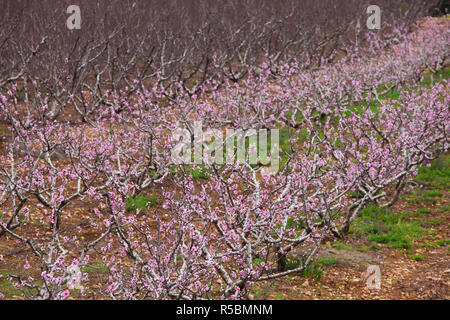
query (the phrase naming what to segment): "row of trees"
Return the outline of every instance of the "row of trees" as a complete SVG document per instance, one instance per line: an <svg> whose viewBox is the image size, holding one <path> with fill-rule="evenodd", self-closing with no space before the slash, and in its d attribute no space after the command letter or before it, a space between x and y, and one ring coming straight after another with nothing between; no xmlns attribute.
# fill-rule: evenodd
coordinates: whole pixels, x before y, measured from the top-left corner
<svg viewBox="0 0 450 320"><path fill-rule="evenodd" d="M4 1L0 15L0 87L4 88L20 80L19 100L28 99L28 105L43 105L48 100L50 107L44 116L51 120L60 117L69 104L80 117L87 117L101 105L113 105L118 111L123 108L122 104L114 105L110 94L126 100L138 90L156 85L168 90L167 94L173 98L180 84L185 89L199 86L212 79L238 81L247 75L249 66L256 72L263 61L267 63L272 73L277 74L281 63L296 61L303 69L331 62L346 54L364 46L365 39L368 1L336 1L292 0L274 1L236 0L223 2L215 1L119 1L94 1L82 0L77 3L81 9L82 26L80 30L69 30L66 25L68 1L20 1ZM384 31L389 31L398 25L409 30L417 18L426 15L439 6L440 1L425 1L417 0L405 2L384 0L377 3L381 8ZM35 92L42 92L46 94L38 97ZM380 36L389 34L380 32Z"/></svg>

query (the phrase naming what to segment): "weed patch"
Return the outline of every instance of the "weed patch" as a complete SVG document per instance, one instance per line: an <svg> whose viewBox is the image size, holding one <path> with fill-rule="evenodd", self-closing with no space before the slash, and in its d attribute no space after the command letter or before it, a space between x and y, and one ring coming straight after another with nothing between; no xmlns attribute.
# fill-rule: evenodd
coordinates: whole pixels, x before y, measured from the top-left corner
<svg viewBox="0 0 450 320"><path fill-rule="evenodd" d="M350 234L356 235L361 237L365 235L369 241L386 244L392 248L409 248L413 245L412 240L421 236L422 232L421 222L417 221L406 221L404 214L395 214L387 210L372 205L364 209L361 214L353 223L350 229Z"/></svg>

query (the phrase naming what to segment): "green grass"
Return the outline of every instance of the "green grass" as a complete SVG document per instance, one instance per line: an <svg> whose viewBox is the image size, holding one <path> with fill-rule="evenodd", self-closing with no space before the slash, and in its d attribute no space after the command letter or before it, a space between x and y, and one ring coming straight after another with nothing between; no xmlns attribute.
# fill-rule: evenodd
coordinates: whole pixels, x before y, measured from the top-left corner
<svg viewBox="0 0 450 320"><path fill-rule="evenodd" d="M188 165L183 165L184 171L187 174L191 175L193 179L207 179L209 173L212 173L212 170L206 167L205 164L198 164L194 165L186 164ZM169 169L172 174L175 174L179 176L177 177L182 177L184 174L182 169L180 165L174 165Z"/></svg>
<svg viewBox="0 0 450 320"><path fill-rule="evenodd" d="M400 97L401 93L400 91L395 88L393 88L386 92L386 90L389 88L388 85L380 85L377 89L380 99L385 100L389 99L396 100ZM384 94L381 93L385 92Z"/></svg>
<svg viewBox="0 0 450 320"><path fill-rule="evenodd" d="M362 192L358 191L356 192L352 191L350 192L349 193L350 197L358 199L363 198L364 194Z"/></svg>
<svg viewBox="0 0 450 320"><path fill-rule="evenodd" d="M0 127L0 136L6 136L8 132L7 132L6 128L2 127Z"/></svg>
<svg viewBox="0 0 450 320"><path fill-rule="evenodd" d="M408 248L412 247L412 239L417 237L421 235L421 229L418 225L404 223L396 226L392 226L388 232L384 233L379 233L368 236L368 240L373 241L379 243L383 243L387 244L390 248Z"/></svg>
<svg viewBox="0 0 450 320"><path fill-rule="evenodd" d="M328 266L336 264L338 262L336 257L320 257L315 261L320 264L324 266Z"/></svg>
<svg viewBox="0 0 450 320"><path fill-rule="evenodd" d="M275 299L280 300L285 300L285 299L284 295L278 293L274 295Z"/></svg>
<svg viewBox="0 0 450 320"><path fill-rule="evenodd" d="M288 270L292 270L300 267L302 264L303 263L301 259L296 257L288 256L286 260L286 269Z"/></svg>
<svg viewBox="0 0 450 320"><path fill-rule="evenodd" d="M17 289L13 286L12 282L9 281L5 278L9 275L7 270L0 270L0 276L1 274L0 283L0 293L4 295L6 299L7 298L11 298L14 296L19 296L23 293L21 291Z"/></svg>
<svg viewBox="0 0 450 320"><path fill-rule="evenodd" d="M301 217L302 215L297 216L299 217L293 218L295 217L290 217L287 219L286 228L287 229L294 229L298 231L298 230L302 230L307 226ZM281 228L281 224L279 227Z"/></svg>
<svg viewBox="0 0 450 320"><path fill-rule="evenodd" d="M422 254L413 254L415 255L411 255L408 257L412 260L417 261L421 261L425 260L425 256Z"/></svg>
<svg viewBox="0 0 450 320"><path fill-rule="evenodd" d="M322 264L315 262L310 262L305 268L302 273L304 276L309 278L313 280L317 283L319 283L322 277L324 269L324 267Z"/></svg>
<svg viewBox="0 0 450 320"><path fill-rule="evenodd" d="M430 190L428 191L423 192L423 196L428 197L441 197L443 193L438 190Z"/></svg>
<svg viewBox="0 0 450 320"><path fill-rule="evenodd" d="M441 225L444 222L441 219L433 218L432 219L428 219L421 222L421 225L424 227L433 227Z"/></svg>
<svg viewBox="0 0 450 320"><path fill-rule="evenodd" d="M362 246L358 248L356 248L357 251L364 252L368 250L381 250L382 248L376 244L369 244L371 245L363 246Z"/></svg>
<svg viewBox="0 0 450 320"><path fill-rule="evenodd" d="M350 246L346 245L341 241L336 241L331 244L331 247L337 250L341 250L352 251L354 248Z"/></svg>
<svg viewBox="0 0 450 320"><path fill-rule="evenodd" d="M9 281L7 278L9 274L7 270L0 270L0 276L1 274L0 283L0 293L4 295L6 299L10 299L16 296L25 296L25 298L30 298L36 295L37 294L37 290L36 289L24 288L17 288L15 287L13 282ZM36 284L43 283L40 281Z"/></svg>
<svg viewBox="0 0 450 320"><path fill-rule="evenodd" d="M261 267L261 262L262 264L263 260L258 258L255 258L253 261L254 264L260 267Z"/></svg>
<svg viewBox="0 0 450 320"><path fill-rule="evenodd" d="M104 273L109 273L109 269L106 265L101 262L94 262L90 265L87 265L80 268L81 273L82 272L93 273L99 273L97 272Z"/></svg>
<svg viewBox="0 0 450 320"><path fill-rule="evenodd" d="M409 201L415 204L424 204L433 205L437 204L442 197L443 195L441 191L440 190L432 189L430 190L418 189L406 195L401 196L401 198Z"/></svg>
<svg viewBox="0 0 450 320"><path fill-rule="evenodd" d="M289 159L289 155L291 154L291 143L294 150L299 150L299 144L308 139L308 133L307 129L294 130L287 128L279 128L279 152L280 170L282 170ZM268 141L267 150L271 150L271 141L269 138Z"/></svg>
<svg viewBox="0 0 450 320"><path fill-rule="evenodd" d="M426 241L422 246L421 244L421 247L426 248L439 248L440 246L435 242Z"/></svg>
<svg viewBox="0 0 450 320"><path fill-rule="evenodd" d="M421 209L420 211L419 209L413 212L405 211L404 210L401 214L403 218L423 218L424 216L424 214ZM432 212L428 210L427 213L428 213Z"/></svg>
<svg viewBox="0 0 450 320"><path fill-rule="evenodd" d="M446 68L432 75L428 74L423 74L423 80L419 83L412 80L408 81L407 83L409 86L403 88L403 90L414 91L420 90L422 88L431 88L431 84L437 83L442 81L441 79L449 80L450 76L450 68ZM378 86L377 90L380 100L390 100L395 101L400 99L401 95L401 91L395 87L391 88L389 83ZM347 106L348 111L347 115L349 116L353 113L362 114L367 107L367 100L363 100L357 102L352 105ZM369 106L371 111L375 113L378 111L378 107L380 106L380 102L372 99ZM363 94L363 98L367 98L367 94Z"/></svg>
<svg viewBox="0 0 450 320"><path fill-rule="evenodd" d="M450 77L450 68L446 68L432 75L428 73L429 74L424 75L424 78L422 82L421 81L421 86L425 87L430 88L432 83L436 83L441 81L441 79L447 79L447 81Z"/></svg>
<svg viewBox="0 0 450 320"><path fill-rule="evenodd" d="M429 186L434 189L443 189L448 190L450 187L450 155L446 155L438 158L433 161L430 166L423 166L419 168L419 172L415 179L420 182L424 184ZM438 190L433 190L428 192L428 196L432 197L436 197L441 196L441 192Z"/></svg>
<svg viewBox="0 0 450 320"><path fill-rule="evenodd" d="M332 265L336 264L338 262L337 258L333 257L320 257L310 261L302 271L302 275L308 278L312 279L316 282L319 283L323 274L325 268ZM286 265L287 270L292 270L297 268L301 266L303 262L302 260L296 257L288 257Z"/></svg>
<svg viewBox="0 0 450 320"><path fill-rule="evenodd" d="M431 88L431 84L439 83L443 80L448 80L450 77L450 68L447 67L434 74L427 73L423 75L423 79L418 86L413 87L412 89L418 89L422 87L427 88ZM393 88L384 94L380 95L380 99L391 99L396 100L400 97L401 93L397 88ZM377 89L378 93L384 92L388 87L385 85L380 85ZM411 81L408 83L412 83Z"/></svg>
<svg viewBox="0 0 450 320"><path fill-rule="evenodd" d="M436 245L441 246L446 246L450 245L450 238L446 238L448 239L442 239L435 242Z"/></svg>
<svg viewBox="0 0 450 320"><path fill-rule="evenodd" d="M202 164L197 167L191 167L190 166L189 171L194 179L206 179L208 178L207 174L211 171L206 168L205 165Z"/></svg>
<svg viewBox="0 0 450 320"><path fill-rule="evenodd" d="M431 213L431 210L427 208L418 208L416 212L419 216L423 216L421 215L425 214Z"/></svg>
<svg viewBox="0 0 450 320"><path fill-rule="evenodd" d="M125 209L130 212L136 212L136 210L140 210L141 211L145 210L149 207L150 207L154 206L156 201L157 197L156 195L153 195L149 197L139 196L135 198L128 198L126 202L126 206Z"/></svg>
<svg viewBox="0 0 450 320"><path fill-rule="evenodd" d="M413 244L413 240L422 236L423 229L422 229L420 221L406 221L407 217L403 214L395 214L387 210L372 205L365 208L360 215L352 224L350 230L350 234L362 237L367 237L368 240L377 243L382 243L387 245L392 248L410 248Z"/></svg>

